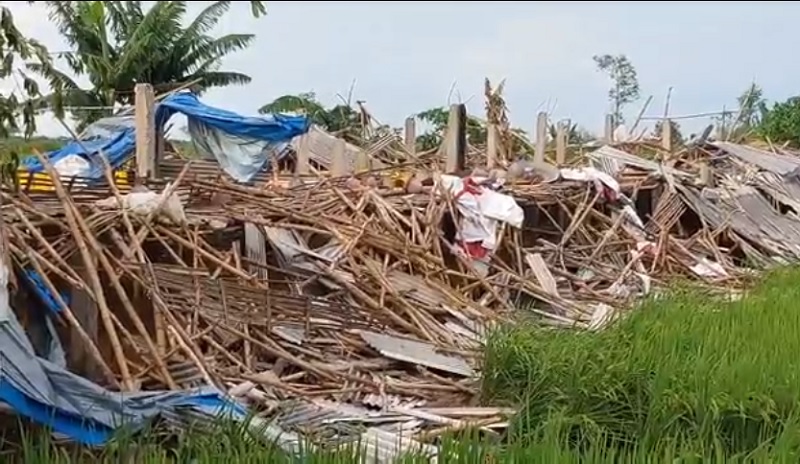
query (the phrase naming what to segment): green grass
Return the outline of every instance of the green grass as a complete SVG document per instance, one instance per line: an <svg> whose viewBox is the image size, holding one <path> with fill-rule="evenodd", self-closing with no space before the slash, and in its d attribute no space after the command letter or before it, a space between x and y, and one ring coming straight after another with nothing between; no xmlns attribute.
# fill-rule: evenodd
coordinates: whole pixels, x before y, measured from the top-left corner
<svg viewBox="0 0 800 464"><path fill-rule="evenodd" d="M239 464L299 464L341 464L362 463L368 455L354 446L323 452L308 452L296 457L288 456L269 443L260 442L252 439L238 427L220 426L215 430L184 434L178 439L151 433L135 439L121 439L101 450L56 445L42 431L26 436L15 445L1 441L3 452L0 463L45 464L91 463L95 464L142 463L160 464L171 463L215 464L222 461ZM438 463L458 464L515 463L609 464L614 463L669 462L682 458L682 462L693 462L693 456L681 455L672 449L654 450L629 450L621 451L599 447L583 452L567 449L554 442L528 444L513 442L504 444L490 443L474 435L443 439ZM399 459L398 464L428 464L429 460L425 457L409 455Z"/></svg>
<svg viewBox="0 0 800 464"><path fill-rule="evenodd" d="M62 138L34 137L27 139L17 136L13 136L5 139L0 139L0 155L13 151L15 151L21 156L31 155L35 149L43 153L61 148L70 141L70 139Z"/></svg>
<svg viewBox="0 0 800 464"><path fill-rule="evenodd" d="M490 339L485 362L484 396L488 402L523 406L503 440L488 441L475 435L446 438L439 463L566 463L757 462L796 463L800 458L800 270L790 269L774 273L740 302L731 303L697 291L679 291L660 301L649 301L613 328L595 334L549 330L523 325L498 331ZM238 463L312 463L327 464L360 462L355 449L306 454L301 458L286 456L270 444L250 439L238 427L220 426L215 430L166 437L153 432L121 440L101 451L53 446L42 433L27 435L8 462L41 463L95 462L210 463L223 459ZM413 463L428 461L411 455L402 462Z"/></svg>
<svg viewBox="0 0 800 464"><path fill-rule="evenodd" d="M530 443L546 441L576 451L598 449L678 450L683 453L733 459L778 453L783 459L800 460L800 271L793 269L776 272L740 302L729 303L697 291L676 292L665 300L648 302L615 327L600 333L575 333L530 328L514 328L493 336L486 357L485 394L488 399L525 405L512 428L516 439Z"/></svg>

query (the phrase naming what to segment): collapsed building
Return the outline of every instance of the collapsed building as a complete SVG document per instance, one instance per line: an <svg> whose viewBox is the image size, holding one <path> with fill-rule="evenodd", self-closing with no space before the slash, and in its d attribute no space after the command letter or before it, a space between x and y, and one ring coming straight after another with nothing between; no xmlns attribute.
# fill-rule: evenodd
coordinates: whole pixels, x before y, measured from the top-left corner
<svg viewBox="0 0 800 464"><path fill-rule="evenodd" d="M143 425L157 417L180 423L212 420L221 414L243 421L253 410L264 434L291 452L313 429L315 446L356 440L374 448L381 462L410 449L436 455L433 439L468 426L496 435L514 411L479 404L480 357L488 329L524 314L545 325L598 330L677 275L717 288L734 289L757 270L800 258L800 223L797 216L800 158L787 151L761 149L725 142L703 142L659 160L641 154L658 150L641 142L601 146L575 165L548 168L524 178L446 173L437 164L437 153L412 154L396 134L381 135L364 148L348 144L297 116L244 117L205 105L189 93L177 93L157 104L154 120L160 132L171 114L185 113L194 142L205 159L165 158L158 161L159 175L143 180L127 169L136 145L132 115L97 122L82 138L53 153L37 154L25 161L20 189L2 191L6 265L0 273L0 399L16 414L51 428L53 432L84 444L104 444L121 425ZM312 173L297 176L301 163Z"/></svg>

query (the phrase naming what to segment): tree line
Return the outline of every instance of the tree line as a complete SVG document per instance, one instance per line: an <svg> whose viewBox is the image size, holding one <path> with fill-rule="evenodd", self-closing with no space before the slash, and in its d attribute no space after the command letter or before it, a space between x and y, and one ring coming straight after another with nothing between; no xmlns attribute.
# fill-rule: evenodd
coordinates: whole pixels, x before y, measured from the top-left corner
<svg viewBox="0 0 800 464"><path fill-rule="evenodd" d="M251 46L255 38L253 34L214 35L214 28L230 10L232 1L215 1L192 18L188 17L187 1L157 1L148 10L139 1L44 1L44 5L70 50L53 54L33 38L24 37L16 27L11 12L0 5L0 77L13 79L18 91L0 97L0 138L19 133L30 137L35 131L35 113L47 109L59 116L69 113L81 128L113 113L115 105L132 105L136 83L149 82L159 94L186 86L201 94L209 88L248 84L252 78L244 73L222 69L222 58ZM753 83L739 98L738 113L724 113L716 123L736 138L759 137L800 147L800 96L770 104L764 99L762 89ZM331 106L323 105L312 91L296 95L285 95L261 106L260 112L304 112L318 125L355 143L363 142L364 126L372 122L360 102L343 101ZM606 55L593 56L598 70L606 74L610 81L608 97L615 124L624 123L624 110L641 98L637 71L626 55ZM432 149L440 145L448 115L447 107L435 107L417 113L416 117L429 128L416 139L419 150ZM470 143L480 145L486 142L486 128L480 119L471 117L467 130ZM593 138L587 131L572 123L568 128L571 143L585 142ZM250 1L251 15L260 17L266 14L266 1ZM680 127L672 120L674 145L683 143ZM45 79L48 91L41 90L33 76ZM83 87L76 82L84 77L91 85ZM377 132L397 130L383 125ZM524 137L524 129L511 129ZM530 147L518 146L521 153Z"/></svg>

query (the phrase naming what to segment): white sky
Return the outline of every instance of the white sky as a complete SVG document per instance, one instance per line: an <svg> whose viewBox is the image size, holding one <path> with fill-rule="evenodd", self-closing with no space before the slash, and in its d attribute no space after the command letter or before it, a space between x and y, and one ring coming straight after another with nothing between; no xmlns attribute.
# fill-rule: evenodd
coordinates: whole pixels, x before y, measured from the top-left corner
<svg viewBox="0 0 800 464"><path fill-rule="evenodd" d="M253 76L251 85L214 90L204 98L207 103L245 114L254 114L260 106L283 94L315 91L325 104L336 104L355 81L355 98L365 102L379 120L401 126L404 118L422 110L464 100L473 114L483 114L482 78L507 79L506 94L513 125L532 129L537 112L545 108L557 119L568 118L598 133L608 108L608 78L595 70L591 55L626 53L638 70L643 99L625 112L635 116L647 95L655 95L648 115L662 114L666 90L672 85L671 115L680 115L736 108L735 99L754 79L764 88L767 98L781 100L798 93L797 78L800 66L791 56L800 46L795 27L800 15L800 2L634 2L418 1L289 2L269 1L267 18L251 19L248 2L238 2L217 30L219 34L233 32L258 34L256 43L248 50L228 57L224 66ZM67 48L41 6L5 2L14 13L19 27L55 51ZM43 116L39 132L48 135L64 134L57 122ZM697 131L708 119L680 121L687 131ZM192 2L192 11L200 10L205 2Z"/></svg>

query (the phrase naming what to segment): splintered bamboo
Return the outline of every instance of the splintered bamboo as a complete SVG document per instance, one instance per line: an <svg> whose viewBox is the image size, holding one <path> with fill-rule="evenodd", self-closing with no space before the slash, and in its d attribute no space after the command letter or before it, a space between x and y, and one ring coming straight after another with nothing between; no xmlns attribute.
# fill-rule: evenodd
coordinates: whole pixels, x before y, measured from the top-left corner
<svg viewBox="0 0 800 464"><path fill-rule="evenodd" d="M48 159L34 149L35 154L52 180L56 193L62 204L65 216L82 257L100 313L101 319L112 346L113 353L122 378L122 386L127 390L133 390L134 386L119 338L113 324L108 306L93 256L90 253L84 237L80 230L76 216L78 214L74 208L71 200L61 183L60 178Z"/></svg>
<svg viewBox="0 0 800 464"><path fill-rule="evenodd" d="M103 165L107 186L89 187L74 180L61 182L50 164L43 160L56 194L1 193L13 266L41 273L44 285L55 295L65 287L83 289L96 304L113 351L107 363L62 297L53 299L108 380L125 388L189 388L209 383L233 391L251 405L277 411L292 399L319 405L332 401L389 411L404 411L424 425L413 435L430 438L469 425L497 424L502 415L498 411L438 417L439 412L464 410L477 393L481 353L486 331L500 323L523 317L545 325L596 329L640 296L676 274L708 284L722 282L740 285L744 275L735 265L734 253L743 253L755 262L766 263L782 252L776 241L743 236L745 227L731 228L733 206L723 212L727 199L705 203L696 187L673 169L666 184L644 168L628 166L614 174L620 190L611 193L599 181L531 178L507 179L502 192L513 197L526 213L521 229L499 225L494 240L497 244L480 271L459 240L464 220L474 220L457 196L444 189L434 152L416 155L425 163L397 162L391 168L329 176L323 154L306 139L303 143L315 165L292 183L277 171L252 185L237 184L203 161L171 165L170 179L148 181L148 187L160 190L155 206L146 212L128 207L125 187L115 185L110 165ZM514 140L494 90L490 110L495 133L495 164L505 166ZM164 202L174 194L181 200L187 223L176 224L162 217ZM146 324L133 289L145 291L154 312L153 328ZM728 276L699 275L698 264L713 260ZM389 154L381 147L358 148L370 163ZM482 148L465 146L465 163L481 163ZM588 169L580 174L561 169L559 175L590 178L597 173ZM70 268L75 254L81 258L87 272ZM426 413L408 405L426 404ZM110 300L123 312L110 312ZM337 169L346 168L338 152ZM686 158L683 165L703 164ZM740 251L718 246L722 241ZM396 153L408 153L401 143Z"/></svg>

